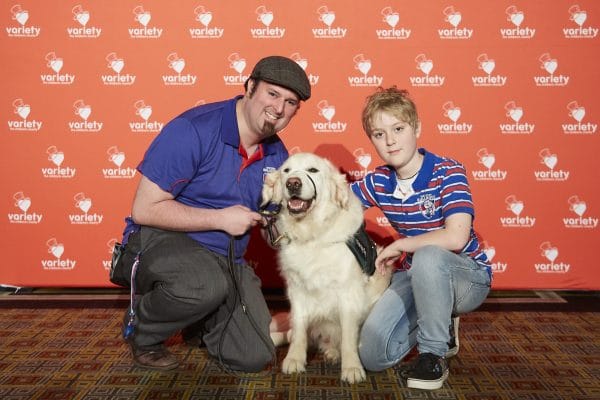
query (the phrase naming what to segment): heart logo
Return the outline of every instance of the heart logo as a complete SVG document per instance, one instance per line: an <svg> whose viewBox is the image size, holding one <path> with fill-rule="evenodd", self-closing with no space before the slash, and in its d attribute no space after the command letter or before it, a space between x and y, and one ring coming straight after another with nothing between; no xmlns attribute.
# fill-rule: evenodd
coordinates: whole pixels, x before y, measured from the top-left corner
<svg viewBox="0 0 600 400"><path fill-rule="evenodd" d="M145 28L151 19L151 15L149 12L145 12L136 15L136 18L140 24L142 24Z"/></svg>
<svg viewBox="0 0 600 400"><path fill-rule="evenodd" d="M321 109L320 113L323 117L329 121L331 121L336 112L334 106L328 106Z"/></svg>
<svg viewBox="0 0 600 400"><path fill-rule="evenodd" d="M264 12L266 13L262 13L259 18L262 23L266 26L269 27L272 22L274 17L272 12Z"/></svg>
<svg viewBox="0 0 600 400"><path fill-rule="evenodd" d="M17 204L18 208L22 210L25 214L27 212L31 205L31 201L30 198L25 198L18 200Z"/></svg>
<svg viewBox="0 0 600 400"><path fill-rule="evenodd" d="M124 60L122 59L119 59L111 61L110 65L113 70L118 74L120 74L120 73L124 67Z"/></svg>
<svg viewBox="0 0 600 400"><path fill-rule="evenodd" d="M587 18L587 14L585 11L581 11L573 14L572 17L573 21L575 21L581 27L586 20Z"/></svg>
<svg viewBox="0 0 600 400"><path fill-rule="evenodd" d="M428 76L433 67L433 63L431 60L427 60L429 61L426 61L419 63L419 69Z"/></svg>
<svg viewBox="0 0 600 400"><path fill-rule="evenodd" d="M19 24L24 25L27 21L29 17L28 11L22 11L18 13L17 13L14 18L16 19Z"/></svg>
<svg viewBox="0 0 600 400"><path fill-rule="evenodd" d="M516 215L520 215L520 214L524 208L524 206L523 202L519 201L517 201L512 203L511 203L509 207L512 212Z"/></svg>
<svg viewBox="0 0 600 400"><path fill-rule="evenodd" d="M491 154L489 155L483 156L480 161L486 168L491 169L495 162L495 155Z"/></svg>
<svg viewBox="0 0 600 400"><path fill-rule="evenodd" d="M555 247L551 248L549 248L544 250L543 254L549 261L553 263L556 259L558 255L558 249Z"/></svg>
<svg viewBox="0 0 600 400"><path fill-rule="evenodd" d="M198 19L200 23L204 25L205 27L209 27L208 26L212 20L212 13L208 12L206 12L198 15Z"/></svg>
<svg viewBox="0 0 600 400"><path fill-rule="evenodd" d="M522 108L518 107L520 108L515 108L509 111L509 115L511 119L512 119L516 122L519 122L523 115L523 111Z"/></svg>
<svg viewBox="0 0 600 400"><path fill-rule="evenodd" d="M574 204L573 204L571 208L577 215L581 217L585 212L587 208L586 203L584 202L579 202Z"/></svg>
<svg viewBox="0 0 600 400"><path fill-rule="evenodd" d="M26 106L19 106L17 109L17 113L21 118L26 119L30 113L30 106L28 105L24 105Z"/></svg>
<svg viewBox="0 0 600 400"><path fill-rule="evenodd" d="M83 212L87 214L92 205L92 200L89 198L87 198L78 202L77 202L76 206L82 210Z"/></svg>
<svg viewBox="0 0 600 400"><path fill-rule="evenodd" d="M77 14L75 17L75 18L81 25L85 27L88 22L90 18L89 12L85 11L87 12L82 12Z"/></svg>
<svg viewBox="0 0 600 400"><path fill-rule="evenodd" d="M152 109L151 106L145 106L137 110L137 112L140 116L143 119L147 121L149 117L150 117L152 113Z"/></svg>
<svg viewBox="0 0 600 400"><path fill-rule="evenodd" d="M551 169L552 169L556 166L558 159L557 161L557 157L554 153L554 155L547 156L543 158L543 161L546 166Z"/></svg>
<svg viewBox="0 0 600 400"><path fill-rule="evenodd" d="M63 66L63 60L61 59L55 59L51 61L50 62L50 66L53 71L58 74L62 68Z"/></svg>
<svg viewBox="0 0 600 400"><path fill-rule="evenodd" d="M122 165L125 159L125 154L122 152L118 152L120 153L113 154L110 159L113 163L119 167Z"/></svg>
<svg viewBox="0 0 600 400"><path fill-rule="evenodd" d="M64 251L64 247L62 244L58 244L58 245L53 246L50 248L50 252L57 258L60 258L62 255Z"/></svg>
<svg viewBox="0 0 600 400"><path fill-rule="evenodd" d="M360 165L365 169L367 169L370 164L372 160L372 158L370 154L363 154L358 157L357 160L359 164Z"/></svg>
<svg viewBox="0 0 600 400"><path fill-rule="evenodd" d="M510 15L510 20L515 26L519 27L523 21L524 20L524 16L523 12L518 12Z"/></svg>
<svg viewBox="0 0 600 400"><path fill-rule="evenodd" d="M492 73L495 67L495 61L493 60L487 60L489 61L485 61L480 64L481 69L482 69L489 75Z"/></svg>
<svg viewBox="0 0 600 400"><path fill-rule="evenodd" d="M398 13L394 13L392 14L386 15L385 19L385 23L386 21L390 27L395 28L399 21L399 15Z"/></svg>
<svg viewBox="0 0 600 400"><path fill-rule="evenodd" d="M455 14L448 15L447 19L450 24L455 27L457 27L460 22L462 18L461 14L459 13L453 13Z"/></svg>
<svg viewBox="0 0 600 400"><path fill-rule="evenodd" d="M365 61L360 61L357 66L358 70L365 75L367 75L367 74L371 68L371 61L369 60L363 60Z"/></svg>
<svg viewBox="0 0 600 400"><path fill-rule="evenodd" d="M234 70L240 74L243 72L247 65L245 60L241 59L233 62L233 66Z"/></svg>
<svg viewBox="0 0 600 400"><path fill-rule="evenodd" d="M296 63L304 70L306 70L308 63L307 59L298 59L300 60L296 60Z"/></svg>
<svg viewBox="0 0 600 400"><path fill-rule="evenodd" d="M77 113L82 119L87 121L91 113L91 107L89 106L85 106L77 109Z"/></svg>
<svg viewBox="0 0 600 400"><path fill-rule="evenodd" d="M580 107L571 111L570 114L576 121L581 122L585 115L585 109L584 107Z"/></svg>
<svg viewBox="0 0 600 400"><path fill-rule="evenodd" d="M486 256L490 262L492 261L495 256L495 254L496 252L494 247L488 247L483 250Z"/></svg>
<svg viewBox="0 0 600 400"><path fill-rule="evenodd" d="M50 159L56 166L60 166L64 160L64 153L62 152L57 152L50 155Z"/></svg>
<svg viewBox="0 0 600 400"><path fill-rule="evenodd" d="M335 19L335 13L331 12L327 12L320 15L320 18L327 26L331 26Z"/></svg>
<svg viewBox="0 0 600 400"><path fill-rule="evenodd" d="M461 114L461 109L457 107L455 108L449 109L446 113L448 118L452 121L455 122L458 120Z"/></svg>
<svg viewBox="0 0 600 400"><path fill-rule="evenodd" d="M181 59L180 59L171 63L171 68L174 70L179 74L181 73L185 66L185 60Z"/></svg>
<svg viewBox="0 0 600 400"><path fill-rule="evenodd" d="M558 64L556 60L552 60L544 62L544 69L551 75L556 71Z"/></svg>

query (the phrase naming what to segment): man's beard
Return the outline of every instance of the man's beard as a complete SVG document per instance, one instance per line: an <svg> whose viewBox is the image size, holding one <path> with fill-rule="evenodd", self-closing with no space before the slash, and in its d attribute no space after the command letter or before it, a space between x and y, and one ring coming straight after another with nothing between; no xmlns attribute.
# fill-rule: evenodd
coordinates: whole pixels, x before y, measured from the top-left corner
<svg viewBox="0 0 600 400"><path fill-rule="evenodd" d="M264 121L262 129L262 134L266 137L268 137L273 135L276 133L275 126L273 123L266 121Z"/></svg>

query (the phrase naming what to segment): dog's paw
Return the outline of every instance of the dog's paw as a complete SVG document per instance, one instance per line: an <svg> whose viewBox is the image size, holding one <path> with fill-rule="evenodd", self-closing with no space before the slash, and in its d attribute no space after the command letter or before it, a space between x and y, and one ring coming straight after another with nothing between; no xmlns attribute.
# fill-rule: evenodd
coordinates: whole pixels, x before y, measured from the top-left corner
<svg viewBox="0 0 600 400"><path fill-rule="evenodd" d="M342 381L347 382L351 384L354 383L358 383L364 381L366 378L366 374L365 370L361 367L352 367L348 368L342 368L341 379Z"/></svg>
<svg viewBox="0 0 600 400"><path fill-rule="evenodd" d="M290 357L286 357L283 361L282 366L282 372L285 374L291 374L296 373L305 372L305 361L299 359L295 359Z"/></svg>
<svg viewBox="0 0 600 400"><path fill-rule="evenodd" d="M340 358L340 351L334 348L328 348L323 350L324 357L327 362L331 363L335 363L339 362Z"/></svg>

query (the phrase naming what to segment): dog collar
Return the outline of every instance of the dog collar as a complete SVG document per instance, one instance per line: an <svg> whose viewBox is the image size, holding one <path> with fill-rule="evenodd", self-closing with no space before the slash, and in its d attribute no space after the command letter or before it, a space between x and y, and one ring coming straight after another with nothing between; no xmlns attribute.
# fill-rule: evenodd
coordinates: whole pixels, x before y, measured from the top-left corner
<svg viewBox="0 0 600 400"><path fill-rule="evenodd" d="M346 241L346 245L351 251L357 260L363 272L369 276L373 275L376 269L375 263L377 256L377 250L375 244L366 231L364 222L354 235Z"/></svg>

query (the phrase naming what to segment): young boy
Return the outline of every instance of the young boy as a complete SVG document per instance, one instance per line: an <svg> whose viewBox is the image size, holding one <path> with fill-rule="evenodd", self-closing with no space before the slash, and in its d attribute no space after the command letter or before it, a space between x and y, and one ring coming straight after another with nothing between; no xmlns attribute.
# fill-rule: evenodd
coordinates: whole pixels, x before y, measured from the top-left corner
<svg viewBox="0 0 600 400"><path fill-rule="evenodd" d="M471 194L464 167L454 160L439 156L417 147L417 141L421 134L421 125L414 102L409 97L407 91L393 87L385 89L381 88L367 99L362 115L363 126L378 154L385 163L350 186L366 208L378 206L401 237L383 249L376 261L377 270L402 258L401 266L394 274L390 286L374 307L362 328L359 349L361 360L366 369L377 371L393 366L406 356L416 342L419 354L407 375L407 387L432 390L441 388L449 373L446 357L456 354L459 346L452 343L457 330L458 315L476 309L486 298L491 286L491 266L480 245L473 227L474 211Z"/></svg>

